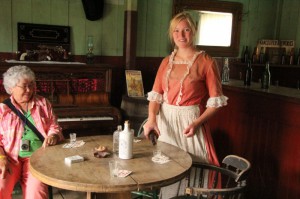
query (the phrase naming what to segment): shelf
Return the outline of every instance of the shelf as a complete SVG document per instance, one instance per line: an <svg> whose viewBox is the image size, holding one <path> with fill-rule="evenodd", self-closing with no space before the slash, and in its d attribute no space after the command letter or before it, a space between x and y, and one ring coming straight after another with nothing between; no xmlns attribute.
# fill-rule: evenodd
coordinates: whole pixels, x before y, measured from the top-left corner
<svg viewBox="0 0 300 199"><path fill-rule="evenodd" d="M300 65L290 65L274 64L269 64L270 67L286 68L294 68L298 69L299 68L300 70ZM252 62L251 66L252 64L252 67L265 67L265 64L254 63L254 65ZM248 64L246 63L241 63L235 62L237 63L233 63L233 65L241 66L245 66Z"/></svg>

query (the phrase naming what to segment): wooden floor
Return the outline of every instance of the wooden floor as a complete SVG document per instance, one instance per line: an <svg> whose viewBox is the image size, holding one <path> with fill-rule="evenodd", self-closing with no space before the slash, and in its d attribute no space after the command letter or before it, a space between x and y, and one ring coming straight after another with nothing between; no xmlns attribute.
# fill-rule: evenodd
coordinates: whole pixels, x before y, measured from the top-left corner
<svg viewBox="0 0 300 199"><path fill-rule="evenodd" d="M79 192L71 191L60 189L53 187L53 199L85 199L86 197L86 193L84 192ZM12 199L22 199L22 195L20 190L17 190L15 194L13 194ZM142 197L132 194L131 198L134 199L143 199Z"/></svg>
<svg viewBox="0 0 300 199"><path fill-rule="evenodd" d="M86 193L84 192L79 192L71 191L60 189L53 187L53 199L85 199L86 197ZM22 199L22 194L20 193L15 193L12 198L15 199Z"/></svg>

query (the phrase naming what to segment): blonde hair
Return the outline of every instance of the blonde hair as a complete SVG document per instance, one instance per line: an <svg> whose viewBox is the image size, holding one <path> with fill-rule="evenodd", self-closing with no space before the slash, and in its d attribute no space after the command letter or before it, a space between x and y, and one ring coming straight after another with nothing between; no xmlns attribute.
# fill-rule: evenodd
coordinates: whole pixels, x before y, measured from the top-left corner
<svg viewBox="0 0 300 199"><path fill-rule="evenodd" d="M181 12L176 15L171 19L169 29L169 38L173 46L175 46L174 40L173 37L173 33L176 27L182 20L186 20L188 24L191 29L193 37L194 38L197 29L195 24L192 18L189 13L185 12Z"/></svg>

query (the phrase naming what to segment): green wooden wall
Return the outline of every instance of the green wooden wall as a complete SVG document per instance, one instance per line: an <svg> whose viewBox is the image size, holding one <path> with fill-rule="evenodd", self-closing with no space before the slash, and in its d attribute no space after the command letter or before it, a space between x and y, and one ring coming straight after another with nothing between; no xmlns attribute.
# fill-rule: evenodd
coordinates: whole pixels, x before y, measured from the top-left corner
<svg viewBox="0 0 300 199"><path fill-rule="evenodd" d="M170 43L168 37L168 30L169 22L172 16L172 7L173 3L172 0L138 0L138 24L137 47L137 56L146 57L163 57L170 52Z"/></svg>
<svg viewBox="0 0 300 199"><path fill-rule="evenodd" d="M299 0L228 0L230 1L243 3L243 15L242 28L240 48L240 52L242 52L243 47L247 45L252 49L256 46L257 41L261 39L267 39L290 40L295 40L295 44L296 48L300 48L300 2Z"/></svg>
<svg viewBox="0 0 300 199"><path fill-rule="evenodd" d="M78 55L86 54L87 50L87 39L88 35L94 36L94 53L97 55L108 55L121 56L123 55L124 13L124 0L105 0L104 18L96 21L90 21L86 19L81 0L0 0L0 23L1 27L0 32L0 52L15 52L17 49L17 23L20 22L56 25L66 25L71 27L71 39L72 53Z"/></svg>
<svg viewBox="0 0 300 199"><path fill-rule="evenodd" d="M17 49L17 22L38 23L56 25L66 25L71 26L72 53L78 55L84 55L87 51L87 39L88 35L94 36L95 54L105 56L123 56L124 20L124 12L126 8L127 0L105 0L103 19L95 21L89 21L85 17L81 0L0 0L0 52L15 52ZM242 52L244 46L248 45L252 50L258 39L287 39L296 40L296 48L300 47L300 0L227 0L229 1L242 3L244 8L243 13L240 52ZM162 57L170 53L170 47L167 32L172 13L173 0L137 0L138 21L137 44L137 56L146 57Z"/></svg>

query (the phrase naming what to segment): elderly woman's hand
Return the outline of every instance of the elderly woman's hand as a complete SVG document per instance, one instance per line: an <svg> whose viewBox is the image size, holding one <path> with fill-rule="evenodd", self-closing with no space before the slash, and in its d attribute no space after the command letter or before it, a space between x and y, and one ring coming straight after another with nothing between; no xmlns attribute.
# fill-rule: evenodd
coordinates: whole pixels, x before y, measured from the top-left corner
<svg viewBox="0 0 300 199"><path fill-rule="evenodd" d="M54 134L53 135L47 136L44 141L43 146L44 147L55 145L57 144L55 143L57 143L59 139L58 135Z"/></svg>
<svg viewBox="0 0 300 199"><path fill-rule="evenodd" d="M9 172L10 171L8 165L8 161L6 157L7 156L1 155L0 154L1 159L0 157L0 179L5 179L6 173L7 170Z"/></svg>

